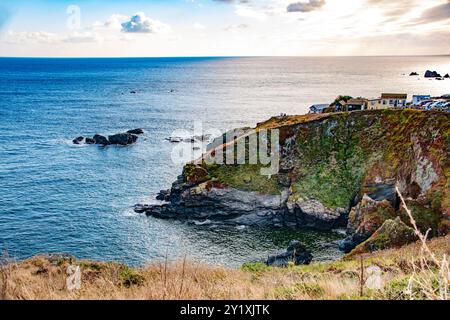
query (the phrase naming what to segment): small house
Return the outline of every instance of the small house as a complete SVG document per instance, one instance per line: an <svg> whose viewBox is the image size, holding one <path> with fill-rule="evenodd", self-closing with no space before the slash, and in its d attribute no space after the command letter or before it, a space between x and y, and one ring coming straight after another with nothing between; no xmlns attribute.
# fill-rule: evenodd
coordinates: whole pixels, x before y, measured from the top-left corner
<svg viewBox="0 0 450 320"><path fill-rule="evenodd" d="M383 109L383 103L381 98L377 98L375 99L369 99L368 102L368 109L370 110L374 110Z"/></svg>
<svg viewBox="0 0 450 320"><path fill-rule="evenodd" d="M319 114L324 113L326 109L330 107L330 105L328 104L317 104L310 107L310 113L315 114Z"/></svg>
<svg viewBox="0 0 450 320"><path fill-rule="evenodd" d="M383 93L381 97L383 108L405 107L407 102L407 94L387 93Z"/></svg>
<svg viewBox="0 0 450 320"><path fill-rule="evenodd" d="M368 105L368 99L358 98L356 99L351 99L347 101L346 106L346 110L349 111L366 110Z"/></svg>

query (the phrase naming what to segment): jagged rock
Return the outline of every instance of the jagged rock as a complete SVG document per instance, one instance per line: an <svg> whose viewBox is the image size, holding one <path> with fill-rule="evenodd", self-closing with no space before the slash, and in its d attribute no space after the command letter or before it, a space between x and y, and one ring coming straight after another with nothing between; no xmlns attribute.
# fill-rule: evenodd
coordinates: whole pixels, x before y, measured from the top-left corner
<svg viewBox="0 0 450 320"><path fill-rule="evenodd" d="M280 267L287 267L290 262L292 262L296 265L301 265L310 264L313 257L311 253L298 241L294 240L289 245L286 252L280 254L269 256L266 262L267 266Z"/></svg>
<svg viewBox="0 0 450 320"><path fill-rule="evenodd" d="M381 201L386 200L390 203L393 208L399 208L399 199L395 187L395 181L390 181L388 182L383 182L367 184L364 188L364 192L366 193L367 197L375 201Z"/></svg>
<svg viewBox="0 0 450 320"><path fill-rule="evenodd" d="M128 130L126 133L137 135L139 135L144 134L144 130L140 128L136 129Z"/></svg>
<svg viewBox="0 0 450 320"><path fill-rule="evenodd" d="M288 209L296 214L296 218L300 220L300 225L309 227L313 227L317 229L329 230L335 227L339 220L344 214L348 212L348 208L338 208L332 209L327 207L319 201L315 199L298 199L293 202L288 202Z"/></svg>
<svg viewBox="0 0 450 320"><path fill-rule="evenodd" d="M128 145L132 144L136 142L138 138L136 135L128 133L119 133L121 134L112 135L108 137L109 143L115 145Z"/></svg>
<svg viewBox="0 0 450 320"><path fill-rule="evenodd" d="M398 216L395 220L390 219L385 221L381 227L371 235L369 239L359 245L345 257L347 258L364 253L398 247L414 242L418 239L413 229L405 224Z"/></svg>
<svg viewBox="0 0 450 320"><path fill-rule="evenodd" d="M170 190L161 190L156 197L156 200L163 201L169 201L170 197Z"/></svg>
<svg viewBox="0 0 450 320"><path fill-rule="evenodd" d="M387 200L380 201L376 201L366 196L365 196L359 204L352 208L348 218L347 233L348 234L347 238L340 242L339 245L340 250L348 253L359 244L366 240L379 228L380 228L385 221L396 217L395 210Z"/></svg>
<svg viewBox="0 0 450 320"><path fill-rule="evenodd" d="M107 138L101 135L95 134L97 135L94 135L93 139L95 144L97 144L105 146L110 144L110 143Z"/></svg>
<svg viewBox="0 0 450 320"><path fill-rule="evenodd" d="M77 144L77 145L82 143L84 139L85 138L81 136L79 137L78 137L73 140L73 144Z"/></svg>
<svg viewBox="0 0 450 320"><path fill-rule="evenodd" d="M440 78L441 76L438 72L434 71L427 70L424 76L426 78Z"/></svg>
<svg viewBox="0 0 450 320"><path fill-rule="evenodd" d="M151 206L143 204L136 204L134 207L134 211L137 213L144 213L151 208Z"/></svg>
<svg viewBox="0 0 450 320"><path fill-rule="evenodd" d="M450 78L450 75L448 73L443 77L447 79Z"/></svg>
<svg viewBox="0 0 450 320"><path fill-rule="evenodd" d="M92 138L86 138L85 141L86 144L95 144L95 140Z"/></svg>

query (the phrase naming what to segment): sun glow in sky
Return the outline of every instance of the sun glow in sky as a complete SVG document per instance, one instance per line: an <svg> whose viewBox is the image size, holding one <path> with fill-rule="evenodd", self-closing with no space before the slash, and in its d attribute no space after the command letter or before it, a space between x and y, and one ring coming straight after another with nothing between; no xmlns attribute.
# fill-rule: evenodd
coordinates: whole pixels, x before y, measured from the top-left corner
<svg viewBox="0 0 450 320"><path fill-rule="evenodd" d="M450 1L445 0L234 0L74 0L1 0L0 5L0 56L102 56L147 56L295 56L380 55L405 55L450 54Z"/></svg>

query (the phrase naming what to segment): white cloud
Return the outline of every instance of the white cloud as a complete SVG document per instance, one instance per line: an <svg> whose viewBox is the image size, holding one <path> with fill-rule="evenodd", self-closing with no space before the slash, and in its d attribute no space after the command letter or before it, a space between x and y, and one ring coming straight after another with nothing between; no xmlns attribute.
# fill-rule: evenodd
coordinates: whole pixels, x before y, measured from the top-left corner
<svg viewBox="0 0 450 320"><path fill-rule="evenodd" d="M236 7L235 14L242 17L251 18L259 20L265 20L267 17L266 13L257 9L254 8L247 5L237 5Z"/></svg>
<svg viewBox="0 0 450 320"><path fill-rule="evenodd" d="M123 23L129 20L129 16L124 15L120 14L113 14L104 22L97 21L92 25L92 29L104 29L121 30L122 28L122 23Z"/></svg>
<svg viewBox="0 0 450 320"><path fill-rule="evenodd" d="M101 42L107 40L106 38L99 34L94 32L73 32L69 34L57 34L43 31L31 32L19 32L9 31L6 35L5 42L11 44L28 44L32 43L37 44L47 44L76 43L90 43Z"/></svg>
<svg viewBox="0 0 450 320"><path fill-rule="evenodd" d="M196 30L205 30L206 28L203 24L196 22L193 24L193 28Z"/></svg>
<svg viewBox="0 0 450 320"><path fill-rule="evenodd" d="M230 25L224 28L226 29L223 30L233 32L238 32L249 28L250 26L246 24L236 24L234 25Z"/></svg>
<svg viewBox="0 0 450 320"><path fill-rule="evenodd" d="M309 12L317 10L324 6L326 4L325 0L310 0L306 2L296 2L292 3L287 6L287 11L290 12Z"/></svg>
<svg viewBox="0 0 450 320"><path fill-rule="evenodd" d="M144 12L139 12L130 18L130 20L121 24L122 28L122 32L129 33L166 33L170 31L170 26L160 21L151 19L147 17Z"/></svg>

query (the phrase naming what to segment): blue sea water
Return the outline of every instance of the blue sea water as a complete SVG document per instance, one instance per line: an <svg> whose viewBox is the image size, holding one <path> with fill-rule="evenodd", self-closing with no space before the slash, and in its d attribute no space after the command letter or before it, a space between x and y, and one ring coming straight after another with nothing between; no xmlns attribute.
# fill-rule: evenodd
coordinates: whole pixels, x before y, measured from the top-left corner
<svg viewBox="0 0 450 320"><path fill-rule="evenodd" d="M158 220L133 213L133 204L152 201L159 189L166 189L181 171L182 165L171 162L172 145L164 139L179 129L193 130L194 122L200 120L205 129L228 130L235 127L252 126L278 113L297 114L306 113L310 104L331 102L338 94L375 97L382 92L401 92L438 95L450 93L450 80L437 81L407 76L412 71L423 72L428 68L444 73L450 72L450 56L435 57L321 58L185 58L125 59L34 59L0 58L0 250L19 260L43 252L68 252L80 258L120 261L133 265L140 265L169 256L174 259L185 256L210 263L236 267L247 261L263 259L270 253L285 248L291 239L300 239L312 249L316 260L334 259L340 255L333 242L343 237L337 233L323 233L306 230L298 231L192 225L179 222ZM146 132L136 145L122 147L75 146L70 141L79 135L112 134L135 128L144 128Z"/></svg>

